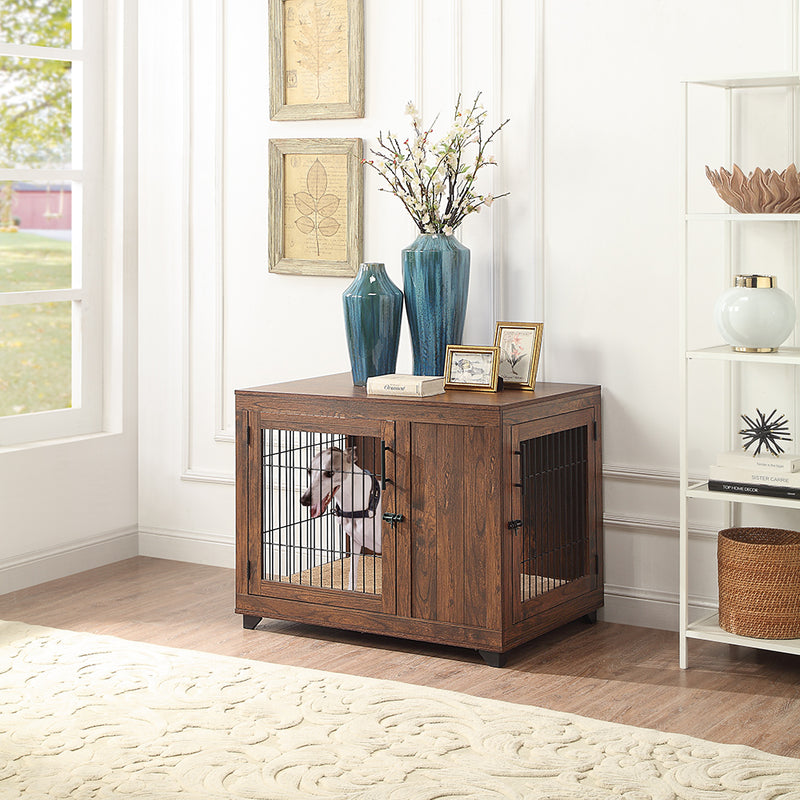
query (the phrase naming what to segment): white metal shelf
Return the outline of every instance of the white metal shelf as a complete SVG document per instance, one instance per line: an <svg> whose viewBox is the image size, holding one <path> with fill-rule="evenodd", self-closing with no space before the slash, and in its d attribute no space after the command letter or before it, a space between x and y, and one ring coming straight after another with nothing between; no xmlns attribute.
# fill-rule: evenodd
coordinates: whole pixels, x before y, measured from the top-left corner
<svg viewBox="0 0 800 800"><path fill-rule="evenodd" d="M707 482L691 484L684 494L688 498L711 500L777 507L775 506L796 509L800 509L800 500L766 495L755 495L733 492L711 491Z"/></svg>
<svg viewBox="0 0 800 800"><path fill-rule="evenodd" d="M757 353L737 352L728 345L719 345L710 347L690 350L686 351L685 357L690 360L711 360L729 362L743 362L788 365L800 365L800 347L781 347L778 351L769 353Z"/></svg>
<svg viewBox="0 0 800 800"><path fill-rule="evenodd" d="M679 275L680 303L680 331L679 351L681 360L680 461L679 615L680 631L680 667L688 667L688 639L699 639L800 655L800 640L765 640L734 635L720 629L717 613L690 624L689 572L697 568L690 556L689 538L690 505L700 501L716 501L723 504L726 518L733 525L746 505L789 509L794 513L800 510L800 499L710 491L706 481L689 475L690 438L689 433L689 404L691 363L704 364L715 362L727 365L724 374L724 391L719 398L720 412L730 425L737 387L746 377L744 369L734 369L744 363L800 366L800 347L783 347L774 353L738 353L726 344L697 348L689 345L689 266L692 243L690 235L705 233L709 236L722 232L725 238L720 244L729 275L734 273L735 261L734 254L739 238L736 232L749 224L772 223L774 234L792 236L796 258L798 250L800 214L768 213L749 214L736 212L726 206L724 211L704 213L693 212L690 207L689 145L693 134L690 122L690 97L707 86L721 88L724 93L724 107L720 109L725 135L719 163L732 164L736 157L735 90L784 88L792 95L793 109L800 101L800 71L795 59L791 72L723 77L682 81L682 118L683 138L680 168L683 176L680 235L681 267ZM792 117L790 137L795 142L794 159L799 157L800 141L795 134ZM708 223L725 223L718 230ZM800 290L795 284L794 293L796 303ZM769 227L757 231L766 236ZM786 231L774 223L785 223ZM800 20L800 0L797 13Z"/></svg>
<svg viewBox="0 0 800 800"><path fill-rule="evenodd" d="M707 221L728 222L742 224L761 222L796 222L800 221L800 213L750 213L728 212L690 212L685 214L686 221Z"/></svg>
<svg viewBox="0 0 800 800"><path fill-rule="evenodd" d="M775 640L741 636L727 632L719 626L718 613L715 613L696 622L689 624L686 631L686 636L690 638L766 650L800 655L800 639L783 639Z"/></svg>
<svg viewBox="0 0 800 800"><path fill-rule="evenodd" d="M711 86L726 89L743 89L785 87L800 87L800 75L793 73L770 73L768 74L755 74L747 76L736 76L706 79L690 80L684 82L688 84Z"/></svg>

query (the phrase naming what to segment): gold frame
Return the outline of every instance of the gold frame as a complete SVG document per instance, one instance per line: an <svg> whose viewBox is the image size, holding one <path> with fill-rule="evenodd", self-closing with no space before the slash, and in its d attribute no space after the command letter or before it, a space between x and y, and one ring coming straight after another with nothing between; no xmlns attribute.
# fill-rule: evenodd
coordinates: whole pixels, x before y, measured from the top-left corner
<svg viewBox="0 0 800 800"><path fill-rule="evenodd" d="M492 346L447 345L446 350L444 373L445 381L445 389L451 389L496 392L498 384L499 348ZM488 383L453 381L453 358L458 353L471 353L491 356L490 378Z"/></svg>
<svg viewBox="0 0 800 800"><path fill-rule="evenodd" d="M516 388L531 391L535 391L536 376L540 354L543 332L543 323L537 322L497 322L495 328L494 345L500 349L500 355L499 374L505 388ZM525 378L521 380L515 380L502 374L504 370L503 365L511 362L508 358L504 356L501 341L504 331L512 331L516 329L534 330L532 349L526 352L530 360Z"/></svg>
<svg viewBox="0 0 800 800"><path fill-rule="evenodd" d="M270 65L269 70L270 96L270 118L274 120L294 120L364 118L364 0L346 0L346 18L345 30L339 34L342 43L347 49L346 102L324 102L287 103L286 99L287 67L287 60L284 9L285 0L269 0Z"/></svg>
<svg viewBox="0 0 800 800"><path fill-rule="evenodd" d="M270 139L269 144L269 272L279 274L354 277L362 258L363 208L363 167L362 163L363 143L361 139ZM342 260L292 258L285 255L286 213L284 202L286 175L285 158L294 154L303 155L347 155L346 196L339 198L340 203L344 199L344 213L337 211L338 219L344 216L345 232L346 258Z"/></svg>

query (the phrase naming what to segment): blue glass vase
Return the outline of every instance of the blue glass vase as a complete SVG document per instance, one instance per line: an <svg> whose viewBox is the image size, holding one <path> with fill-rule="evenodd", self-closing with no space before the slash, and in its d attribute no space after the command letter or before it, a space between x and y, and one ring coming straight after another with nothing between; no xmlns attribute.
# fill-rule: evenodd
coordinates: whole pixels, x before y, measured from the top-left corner
<svg viewBox="0 0 800 800"><path fill-rule="evenodd" d="M437 234L421 234L411 245L402 251L405 306L409 322L413 354L413 371L415 375L443 375L447 344L462 344L469 285L470 251L451 235Z"/></svg>
<svg viewBox="0 0 800 800"><path fill-rule="evenodd" d="M343 294L345 324L354 386L364 386L368 377L395 372L398 351L403 301L403 293L389 278L382 263L362 263L355 278Z"/></svg>

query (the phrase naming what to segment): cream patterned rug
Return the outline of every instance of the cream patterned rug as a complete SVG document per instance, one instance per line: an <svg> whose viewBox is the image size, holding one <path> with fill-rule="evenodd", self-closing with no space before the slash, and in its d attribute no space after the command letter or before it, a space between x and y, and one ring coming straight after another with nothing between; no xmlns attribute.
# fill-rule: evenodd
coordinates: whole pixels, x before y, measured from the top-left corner
<svg viewBox="0 0 800 800"><path fill-rule="evenodd" d="M644 800L743 798L750 800L800 799L800 761L769 755L749 748L728 746L518 705L403 684L272 665L16 623L0 622L0 798L7 800L59 798L186 800L353 798L357 800L443 800L448 798L582 800L609 798Z"/></svg>

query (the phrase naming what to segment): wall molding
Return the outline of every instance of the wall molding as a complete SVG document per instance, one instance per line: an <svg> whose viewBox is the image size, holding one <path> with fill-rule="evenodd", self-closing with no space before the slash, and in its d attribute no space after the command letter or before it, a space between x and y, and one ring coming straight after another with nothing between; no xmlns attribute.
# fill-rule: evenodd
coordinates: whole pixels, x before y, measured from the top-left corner
<svg viewBox="0 0 800 800"><path fill-rule="evenodd" d="M154 527L140 527L138 539L139 555L228 568L235 567L235 534L220 534Z"/></svg>
<svg viewBox="0 0 800 800"><path fill-rule="evenodd" d="M216 533L147 526L130 526L61 546L34 551L0 562L0 594L15 591L137 556L159 558L233 569L235 562L235 533ZM601 612L601 618L611 622L670 630L677 630L679 597L677 593L611 584L605 584L605 605ZM660 532L677 533L677 525L664 521L609 517L605 524L617 527L636 527ZM716 608L716 599L702 596L689 596L690 612L694 619ZM709 536L711 532L697 530L696 535Z"/></svg>
<svg viewBox="0 0 800 800"><path fill-rule="evenodd" d="M182 328L184 340L182 344L182 405L183 411L181 480L230 485L234 483L233 475L194 468L192 456L193 415L192 410L192 348L194 248L192 242L194 229L193 172L194 141L191 132L195 105L193 101L193 21L191 0L184 0L184 81L183 86L184 120L183 138L184 144L183 180L184 212L181 222L181 238L184 244L184 257L182 261ZM226 0L215 0L213 8L214 20L214 114L213 171L216 190L213 202L213 246L212 251L214 331L213 348L213 410L214 426L213 441L225 444L235 443L234 431L226 427L225 350L225 312L224 198L225 51L224 46Z"/></svg>
<svg viewBox="0 0 800 800"><path fill-rule="evenodd" d="M494 332L494 324L504 319L504 270L499 266L505 263L504 221L505 217L504 208L506 204L501 204L497 207L492 206L491 225L492 253L491 264L491 282L492 336ZM493 67L492 85L493 103L497 112L497 125L501 124L504 117L503 88L503 2L500 0L493 4L492 21L492 63ZM493 142L495 155L497 162L504 165L502 141L501 136ZM494 170L492 177L492 195L500 194L500 180L503 174L498 170Z"/></svg>
<svg viewBox="0 0 800 800"><path fill-rule="evenodd" d="M424 105L423 60L424 56L423 37L424 33L423 28L423 0L416 0L414 10L414 82L415 92L414 103L422 116L424 117Z"/></svg>
<svg viewBox="0 0 800 800"><path fill-rule="evenodd" d="M139 554L139 534L137 526L127 526L63 545L32 551L16 557L0 561L0 594L11 592L133 557Z"/></svg>
<svg viewBox="0 0 800 800"><path fill-rule="evenodd" d="M603 468L603 478L632 481L674 484L677 488L680 478L679 470L666 469L646 466L612 464L604 463Z"/></svg>
<svg viewBox="0 0 800 800"><path fill-rule="evenodd" d="M192 199L192 162L193 148L192 125L192 91L193 87L192 72L192 0L183 0L182 7L183 28L182 35L182 59L183 79L182 83L183 123L181 134L183 158L181 169L182 212L179 227L180 234L179 239L182 243L181 274L181 330L182 334L181 351L181 405L182 413L181 436L181 480L191 469L191 439L192 423L191 384L192 374L191 363L192 293L192 271L193 259L192 236L193 229L192 220L194 205Z"/></svg>
<svg viewBox="0 0 800 800"><path fill-rule="evenodd" d="M184 481L228 485L235 485L235 475L231 473L222 473L207 471L196 470L191 468L186 468L181 474L180 479Z"/></svg>
<svg viewBox="0 0 800 800"><path fill-rule="evenodd" d="M214 274L215 309L215 423L216 429L214 440L220 442L234 442L233 430L226 428L225 351L226 340L225 331L225 233L224 216L225 202L224 165L225 87L226 83L225 62L225 0L215 0L215 74L214 97L215 114L214 159L214 183L216 188L214 203Z"/></svg>
<svg viewBox="0 0 800 800"><path fill-rule="evenodd" d="M644 518L610 514L604 514L603 521L605 527L639 530L659 534L679 535L679 523L677 519L653 518ZM689 531L689 537L696 539L706 539L711 538L716 539L719 528L710 526L693 526Z"/></svg>
<svg viewBox="0 0 800 800"><path fill-rule="evenodd" d="M601 619L619 624L626 624L672 631L677 631L679 627L679 595L675 593L609 584L604 585L604 606L599 613ZM689 596L690 619L697 619L707 615L717 607L716 599L698 596Z"/></svg>

